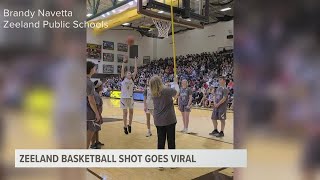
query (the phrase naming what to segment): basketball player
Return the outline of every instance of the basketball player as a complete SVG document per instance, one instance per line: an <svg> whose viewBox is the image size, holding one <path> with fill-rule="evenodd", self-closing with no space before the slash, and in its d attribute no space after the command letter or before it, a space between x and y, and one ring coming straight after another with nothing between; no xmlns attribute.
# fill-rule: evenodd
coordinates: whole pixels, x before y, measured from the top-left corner
<svg viewBox="0 0 320 180"><path fill-rule="evenodd" d="M155 76L150 79L150 88L153 101L154 105L154 123L157 129L158 143L158 149L165 149L166 139L168 142L168 149L176 149L175 138L175 129L177 121L173 102L173 97L177 97L179 89L177 84L177 80L175 78L175 89L170 88L163 85L161 78L159 76Z"/></svg>
<svg viewBox="0 0 320 180"><path fill-rule="evenodd" d="M192 97L192 91L189 87L188 89L188 81L185 79L183 79L181 83L181 86L180 91L178 97L178 107L181 112L183 120L183 123L184 127L182 131L181 129L181 132L186 133L188 133L189 117L191 111Z"/></svg>
<svg viewBox="0 0 320 180"><path fill-rule="evenodd" d="M94 84L90 79L93 74L95 74L96 70L96 66L93 62L89 61L87 61L87 106L87 147L88 149L90 145L90 141L92 140L94 134L98 129L99 126L97 126L98 122L102 121L101 120L101 116L97 108L96 103L94 96L94 90L95 92Z"/></svg>
<svg viewBox="0 0 320 180"><path fill-rule="evenodd" d="M147 81L147 86L144 91L144 110L146 114L147 121L147 125L148 131L146 135L146 137L148 137L152 136L152 134L150 128L150 114L153 115L154 107L153 101L151 97L151 91L149 85L149 78Z"/></svg>
<svg viewBox="0 0 320 180"><path fill-rule="evenodd" d="M103 103L100 93L102 92L103 88L103 84L100 80L96 80L94 83L95 87L94 97L97 104L96 105L101 117L102 117ZM97 123L100 125L100 130L95 132L92 139L90 148L93 149L100 149L102 148L100 147L105 145L99 141L99 132L101 129L101 125L103 122L102 118L100 122Z"/></svg>
<svg viewBox="0 0 320 180"><path fill-rule="evenodd" d="M224 132L226 116L227 108L228 100L227 102L228 94L228 90L226 86L226 82L225 77L221 76L220 78L219 76L219 84L220 86L216 89L215 94L214 106L212 116L211 118L213 123L214 129L209 135L212 135L218 137L224 137ZM217 129L218 124L217 120L220 120L221 124L221 130L220 133Z"/></svg>
<svg viewBox="0 0 320 180"><path fill-rule="evenodd" d="M122 64L121 73L121 79L123 79L123 81L121 83L121 95L120 104L122 110L123 108L123 116L124 128L124 132L127 136L128 133L131 133L132 129L131 124L132 126L133 112L134 101L133 98L133 90L134 84L133 79L136 77L137 73L137 58L135 58L135 68L133 73L132 74L128 68L127 72L124 72L125 62L125 60ZM129 110L129 124L127 124L128 108Z"/></svg>

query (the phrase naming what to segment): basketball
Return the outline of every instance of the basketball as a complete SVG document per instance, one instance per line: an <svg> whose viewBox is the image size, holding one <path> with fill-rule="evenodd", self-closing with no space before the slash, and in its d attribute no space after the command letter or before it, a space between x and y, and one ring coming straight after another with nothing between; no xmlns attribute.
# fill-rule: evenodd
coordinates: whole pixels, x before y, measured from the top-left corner
<svg viewBox="0 0 320 180"><path fill-rule="evenodd" d="M128 36L127 40L127 44L130 46L134 44L134 37L132 36Z"/></svg>

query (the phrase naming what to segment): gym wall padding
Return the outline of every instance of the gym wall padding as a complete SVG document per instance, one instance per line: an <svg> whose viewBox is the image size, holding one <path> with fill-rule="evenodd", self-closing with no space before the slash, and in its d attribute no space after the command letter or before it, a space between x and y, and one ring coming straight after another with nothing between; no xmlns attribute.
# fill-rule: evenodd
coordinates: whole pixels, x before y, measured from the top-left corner
<svg viewBox="0 0 320 180"><path fill-rule="evenodd" d="M142 91L135 91L133 95L133 99L137 101L142 101L144 100L144 96ZM110 98L119 99L121 98L121 91L115 90L113 91L111 91L110 96Z"/></svg>

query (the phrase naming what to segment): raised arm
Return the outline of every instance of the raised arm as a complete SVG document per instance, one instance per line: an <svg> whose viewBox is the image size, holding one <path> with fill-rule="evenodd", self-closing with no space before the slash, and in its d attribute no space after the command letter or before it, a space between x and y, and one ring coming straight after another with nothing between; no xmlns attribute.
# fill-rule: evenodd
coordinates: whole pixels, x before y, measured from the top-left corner
<svg viewBox="0 0 320 180"><path fill-rule="evenodd" d="M174 88L176 91L176 93L174 97L175 99L179 99L178 98L180 92L180 89L178 84L178 80L175 76L174 81Z"/></svg>
<svg viewBox="0 0 320 180"><path fill-rule="evenodd" d="M121 72L121 78L122 80L125 76L124 67L124 62L122 63Z"/></svg>
<svg viewBox="0 0 320 180"><path fill-rule="evenodd" d="M135 57L135 65L134 72L133 72L132 76L135 80L137 73L137 57Z"/></svg>

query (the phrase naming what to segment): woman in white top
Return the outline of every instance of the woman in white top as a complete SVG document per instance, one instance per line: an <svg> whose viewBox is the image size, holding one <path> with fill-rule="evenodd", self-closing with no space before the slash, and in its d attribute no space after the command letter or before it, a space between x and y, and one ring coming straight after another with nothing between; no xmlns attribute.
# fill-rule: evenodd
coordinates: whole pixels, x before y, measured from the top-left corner
<svg viewBox="0 0 320 180"><path fill-rule="evenodd" d="M133 81L137 74L137 60L135 57L135 68L133 73L129 72L131 71L129 70L125 72L124 71L125 66L124 62L122 63L121 74L121 79L123 79L123 81L121 83L121 95L120 104L122 110L123 108L123 115L124 129L124 133L126 134L131 133L131 127L133 116L133 105L134 107L133 93L134 81ZM127 124L128 108L129 110L129 124Z"/></svg>

